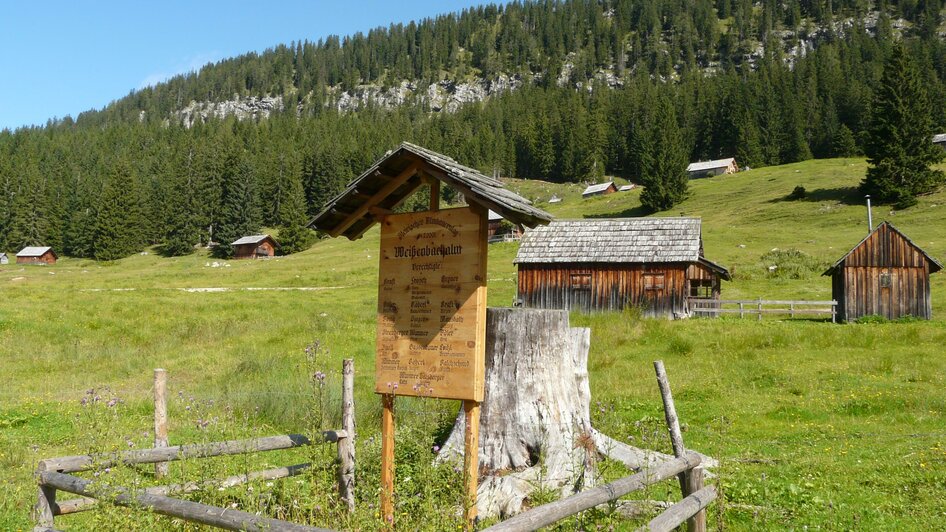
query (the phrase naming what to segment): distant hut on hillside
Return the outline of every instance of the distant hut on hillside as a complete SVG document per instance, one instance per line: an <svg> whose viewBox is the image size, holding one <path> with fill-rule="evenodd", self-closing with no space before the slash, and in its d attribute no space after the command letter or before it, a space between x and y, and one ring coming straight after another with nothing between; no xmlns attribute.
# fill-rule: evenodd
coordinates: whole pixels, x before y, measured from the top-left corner
<svg viewBox="0 0 946 532"><path fill-rule="evenodd" d="M58 258L56 254L51 247L35 246L29 246L24 248L16 254L16 264L55 264Z"/></svg>
<svg viewBox="0 0 946 532"><path fill-rule="evenodd" d="M727 158L718 160L696 162L688 164L687 173L691 179L709 177L738 172L739 168L734 158Z"/></svg>
<svg viewBox="0 0 946 532"><path fill-rule="evenodd" d="M942 265L914 243L886 220L822 274L831 277L833 298L838 302L837 314L840 319L852 321L864 316L878 315L888 319L895 319L906 316L928 319L932 317L930 286L930 274L942 270Z"/></svg>
<svg viewBox="0 0 946 532"><path fill-rule="evenodd" d="M635 184L626 184L628 185L623 185L617 190L620 192L624 192L632 190L635 188Z"/></svg>
<svg viewBox="0 0 946 532"><path fill-rule="evenodd" d="M5 265L9 263L9 259L6 253L4 252L5 253L0 253L0 265Z"/></svg>
<svg viewBox="0 0 946 532"><path fill-rule="evenodd" d="M596 184L588 186L582 193L582 198L587 198L595 196L611 194L617 191L617 189L613 181L609 181L604 183Z"/></svg>
<svg viewBox="0 0 946 532"><path fill-rule="evenodd" d="M498 213L492 210L488 210L488 241L491 243L504 241L517 240L521 237L522 231L520 226L507 222L504 229L504 218Z"/></svg>
<svg viewBox="0 0 946 532"><path fill-rule="evenodd" d="M550 204L562 203L562 199L556 195L552 195L548 201L549 205Z"/></svg>
<svg viewBox="0 0 946 532"><path fill-rule="evenodd" d="M523 236L515 262L518 266L518 300L523 307L538 308L584 310L620 310L628 306L640 306L646 316L677 318L689 316L688 298L719 299L721 279L730 280L729 272L724 268L704 258L701 236L701 220L697 218L628 218L624 219L594 219L553 221L548 225L527 231Z"/></svg>
<svg viewBox="0 0 946 532"><path fill-rule="evenodd" d="M937 145L946 150L946 133L940 134L934 135L932 142Z"/></svg>
<svg viewBox="0 0 946 532"><path fill-rule="evenodd" d="M234 259L240 259L269 258L275 256L275 251L278 247L278 244L269 234L245 236L235 241L231 244L234 249Z"/></svg>

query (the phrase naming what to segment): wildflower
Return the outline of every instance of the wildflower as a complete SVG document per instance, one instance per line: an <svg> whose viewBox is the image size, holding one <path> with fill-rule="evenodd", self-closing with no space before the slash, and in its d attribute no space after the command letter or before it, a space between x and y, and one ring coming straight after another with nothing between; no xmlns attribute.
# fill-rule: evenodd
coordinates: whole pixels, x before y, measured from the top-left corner
<svg viewBox="0 0 946 532"><path fill-rule="evenodd" d="M313 376L313 378L319 382L319 385L323 383L325 378L325 374L321 371L316 371L316 372Z"/></svg>
<svg viewBox="0 0 946 532"><path fill-rule="evenodd" d="M434 445L432 450L433 450L434 453L439 453L440 449L440 446L436 445Z"/></svg>
<svg viewBox="0 0 946 532"><path fill-rule="evenodd" d="M106 404L107 408L111 408L115 406L119 403L119 399L115 397L113 397Z"/></svg>

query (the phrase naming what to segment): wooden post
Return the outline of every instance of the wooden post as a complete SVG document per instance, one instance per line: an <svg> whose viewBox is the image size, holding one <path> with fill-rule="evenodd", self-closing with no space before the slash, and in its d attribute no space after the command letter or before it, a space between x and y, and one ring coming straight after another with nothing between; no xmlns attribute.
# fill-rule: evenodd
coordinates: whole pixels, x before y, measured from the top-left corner
<svg viewBox="0 0 946 532"><path fill-rule="evenodd" d="M480 402L467 400L463 403L465 415L465 426L464 441L465 447L464 460L465 512L466 530L473 530L477 513L477 497L479 466L478 456L480 415Z"/></svg>
<svg viewBox="0 0 946 532"><path fill-rule="evenodd" d="M836 315L837 301L835 300L836 301L832 301L831 309L832 319L832 323L836 323Z"/></svg>
<svg viewBox="0 0 946 532"><path fill-rule="evenodd" d="M743 302L739 302L739 312L741 320L743 317L744 319L744 304Z"/></svg>
<svg viewBox="0 0 946 532"><path fill-rule="evenodd" d="M166 393L167 375L164 369L159 368L154 370L154 448L163 448L168 447L168 437ZM169 466L167 462L160 462L155 464L155 478L161 478L167 475L169 470Z"/></svg>
<svg viewBox="0 0 946 532"><path fill-rule="evenodd" d="M758 316L757 320L760 321L762 320L763 308L762 299L760 296L758 303Z"/></svg>
<svg viewBox="0 0 946 532"><path fill-rule="evenodd" d="M394 524L394 509L393 504L395 467L394 462L395 415L394 408L395 394L382 394L382 433L381 470L381 516L386 526L393 528Z"/></svg>
<svg viewBox="0 0 946 532"><path fill-rule="evenodd" d="M40 484L38 490L38 495L37 502L33 509L33 515L37 529L50 528L54 528L54 508L56 505L56 489L52 487Z"/></svg>
<svg viewBox="0 0 946 532"><path fill-rule="evenodd" d="M790 303L790 318L794 318L795 317L794 308L794 303Z"/></svg>
<svg viewBox="0 0 946 532"><path fill-rule="evenodd" d="M653 363L656 373L659 389L661 394L665 412L665 417L669 432L674 455L678 458L685 456L686 451L684 445L677 414L671 392L668 378L662 360L658 360ZM679 477L683 498L689 495L688 489L689 485L687 472L682 472Z"/></svg>
<svg viewBox="0 0 946 532"><path fill-rule="evenodd" d="M430 179L429 182L430 195L429 208L431 211L436 212L440 210L440 192L441 184L438 179Z"/></svg>
<svg viewBox="0 0 946 532"><path fill-rule="evenodd" d="M342 363L342 429L347 433L347 437L339 439L337 443L337 449L339 462L338 477L338 487L340 499L345 502L350 513L355 511L354 489L355 479L355 427L354 404L354 370L353 359L345 359Z"/></svg>
<svg viewBox="0 0 946 532"><path fill-rule="evenodd" d="M692 469L688 473L688 496L698 492L704 488L704 470L701 465ZM706 532L706 511L702 509L687 520L687 528L688 532Z"/></svg>

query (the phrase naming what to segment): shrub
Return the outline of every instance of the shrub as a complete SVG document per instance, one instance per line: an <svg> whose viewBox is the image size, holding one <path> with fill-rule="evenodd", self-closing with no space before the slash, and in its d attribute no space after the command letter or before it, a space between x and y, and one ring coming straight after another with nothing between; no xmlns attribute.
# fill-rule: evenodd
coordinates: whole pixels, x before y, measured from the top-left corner
<svg viewBox="0 0 946 532"><path fill-rule="evenodd" d="M792 200L799 200L803 199L807 197L807 192L804 186L798 186L794 187L793 191L787 196L787 199Z"/></svg>

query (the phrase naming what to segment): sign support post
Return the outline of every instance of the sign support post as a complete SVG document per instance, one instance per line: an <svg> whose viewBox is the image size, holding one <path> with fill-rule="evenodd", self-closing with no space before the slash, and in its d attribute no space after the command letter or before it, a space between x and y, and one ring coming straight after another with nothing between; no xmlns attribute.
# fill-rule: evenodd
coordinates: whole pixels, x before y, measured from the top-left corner
<svg viewBox="0 0 946 532"><path fill-rule="evenodd" d="M386 526L393 527L394 519L394 507L393 503L394 487L394 460L395 426L394 406L395 394L382 394L382 433L381 437L382 443L381 470L381 505L380 512Z"/></svg>

